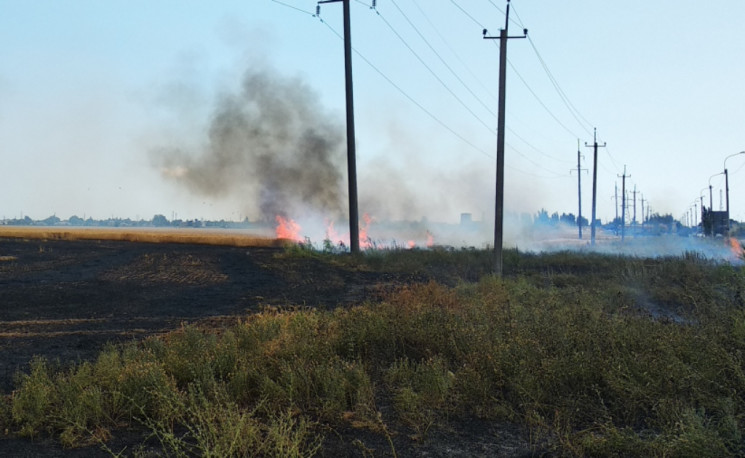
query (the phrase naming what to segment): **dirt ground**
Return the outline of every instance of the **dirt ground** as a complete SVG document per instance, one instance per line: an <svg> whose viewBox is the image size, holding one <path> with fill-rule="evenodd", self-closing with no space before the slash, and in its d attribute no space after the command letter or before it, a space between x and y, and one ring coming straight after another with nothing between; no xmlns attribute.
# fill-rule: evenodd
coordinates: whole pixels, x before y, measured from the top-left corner
<svg viewBox="0 0 745 458"><path fill-rule="evenodd" d="M283 248L218 246L192 244L49 240L0 238L0 387L7 395L13 388L13 374L25 369L34 354L63 362L93 359L107 342L120 342L169 331L182 325L207 320L217 324L271 306L300 306L328 308L358 303L375 298L396 285L426 279L391 273L353 271L319 262L311 258L277 258ZM397 443L398 456L515 456L530 455L522 433L485 424L470 423L449 431L434 433L428 444ZM34 442L6 435L0 437L0 456L108 456L98 448L65 450L49 438ZM361 453L350 445L352 438L342 435L328 443L327 456L353 456ZM112 441L112 451L139 443L143 437L126 437L124 432ZM384 457L391 450L381 441L378 451ZM376 439L372 437L364 442L375 444Z"/></svg>

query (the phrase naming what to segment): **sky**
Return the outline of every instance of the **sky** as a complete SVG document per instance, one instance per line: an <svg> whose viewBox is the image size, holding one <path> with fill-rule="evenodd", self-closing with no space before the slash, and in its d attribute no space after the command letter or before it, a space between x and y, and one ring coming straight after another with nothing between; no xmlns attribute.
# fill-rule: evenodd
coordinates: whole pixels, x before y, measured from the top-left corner
<svg viewBox="0 0 745 458"><path fill-rule="evenodd" d="M0 218L84 217L150 219L156 214L185 219L269 219L274 211L294 217L308 209L344 224L346 189L345 100L342 3L322 4L318 17L314 0L197 1L193 0L0 0ZM508 40L505 207L507 213L578 213L577 155L581 152L582 215L588 218L591 212L593 152L593 128L602 147L598 148L597 216L605 222L615 217L625 167L629 200L636 190L638 221L642 208L680 218L702 198L708 207L710 180L715 210L719 210L721 194L725 158L729 172L731 216L745 221L745 154L728 157L745 149L745 3L740 0L575 1L512 1L508 34L519 37L527 27L529 39ZM481 35L498 36L506 21L504 0L379 0L375 3L353 0L351 6L357 165L360 211L381 220L458 222L462 212L488 222L494 213L499 45Z"/></svg>

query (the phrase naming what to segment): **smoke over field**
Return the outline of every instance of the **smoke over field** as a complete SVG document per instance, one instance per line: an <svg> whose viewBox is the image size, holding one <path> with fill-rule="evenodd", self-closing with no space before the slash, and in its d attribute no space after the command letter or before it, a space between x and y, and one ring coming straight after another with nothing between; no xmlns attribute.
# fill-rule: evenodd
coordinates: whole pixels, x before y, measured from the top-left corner
<svg viewBox="0 0 745 458"><path fill-rule="evenodd" d="M287 78L267 70L250 70L245 73L239 92L222 95L215 108L201 149L193 152L176 145L157 148L153 153L153 162L160 168L162 175L197 196L237 199L244 203L242 209L249 217L271 222L278 215L322 214L330 218L338 218L344 215L344 181L340 169L344 162L344 126L322 109L316 96L307 85L297 78Z"/></svg>

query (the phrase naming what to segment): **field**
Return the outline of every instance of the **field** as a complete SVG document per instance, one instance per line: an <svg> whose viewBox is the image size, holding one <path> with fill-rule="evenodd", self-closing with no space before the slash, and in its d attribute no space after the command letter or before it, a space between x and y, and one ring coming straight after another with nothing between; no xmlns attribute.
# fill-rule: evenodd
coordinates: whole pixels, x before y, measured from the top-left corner
<svg viewBox="0 0 745 458"><path fill-rule="evenodd" d="M5 435L0 439L0 456L238 456L254 453L264 456L631 456L720 456L745 454L742 432L745 419L745 274L740 267L709 261L692 252L678 258L648 259L586 253L529 254L506 251L504 280L489 276L490 254L480 250L400 250L350 256L258 239L258 243L191 243L159 233L147 241L126 241L116 234L103 241L70 233L5 234L0 240L1 341L0 382L4 395L0 416Z"/></svg>

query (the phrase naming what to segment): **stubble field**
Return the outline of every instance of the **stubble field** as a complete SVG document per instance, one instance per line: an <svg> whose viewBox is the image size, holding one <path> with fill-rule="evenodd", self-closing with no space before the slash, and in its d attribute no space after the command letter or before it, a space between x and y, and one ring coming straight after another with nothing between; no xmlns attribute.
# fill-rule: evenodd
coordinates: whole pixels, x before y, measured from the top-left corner
<svg viewBox="0 0 745 458"><path fill-rule="evenodd" d="M8 456L488 456L717 456L745 454L742 432L745 420L745 275L742 268L688 253L681 257L645 258L566 252L539 255L505 251L505 279L489 276L491 254L483 250L394 250L353 256L264 240L255 244L175 243L161 232L157 241L125 241L118 235L100 238L40 233L0 237L0 386L2 390L0 454Z"/></svg>

